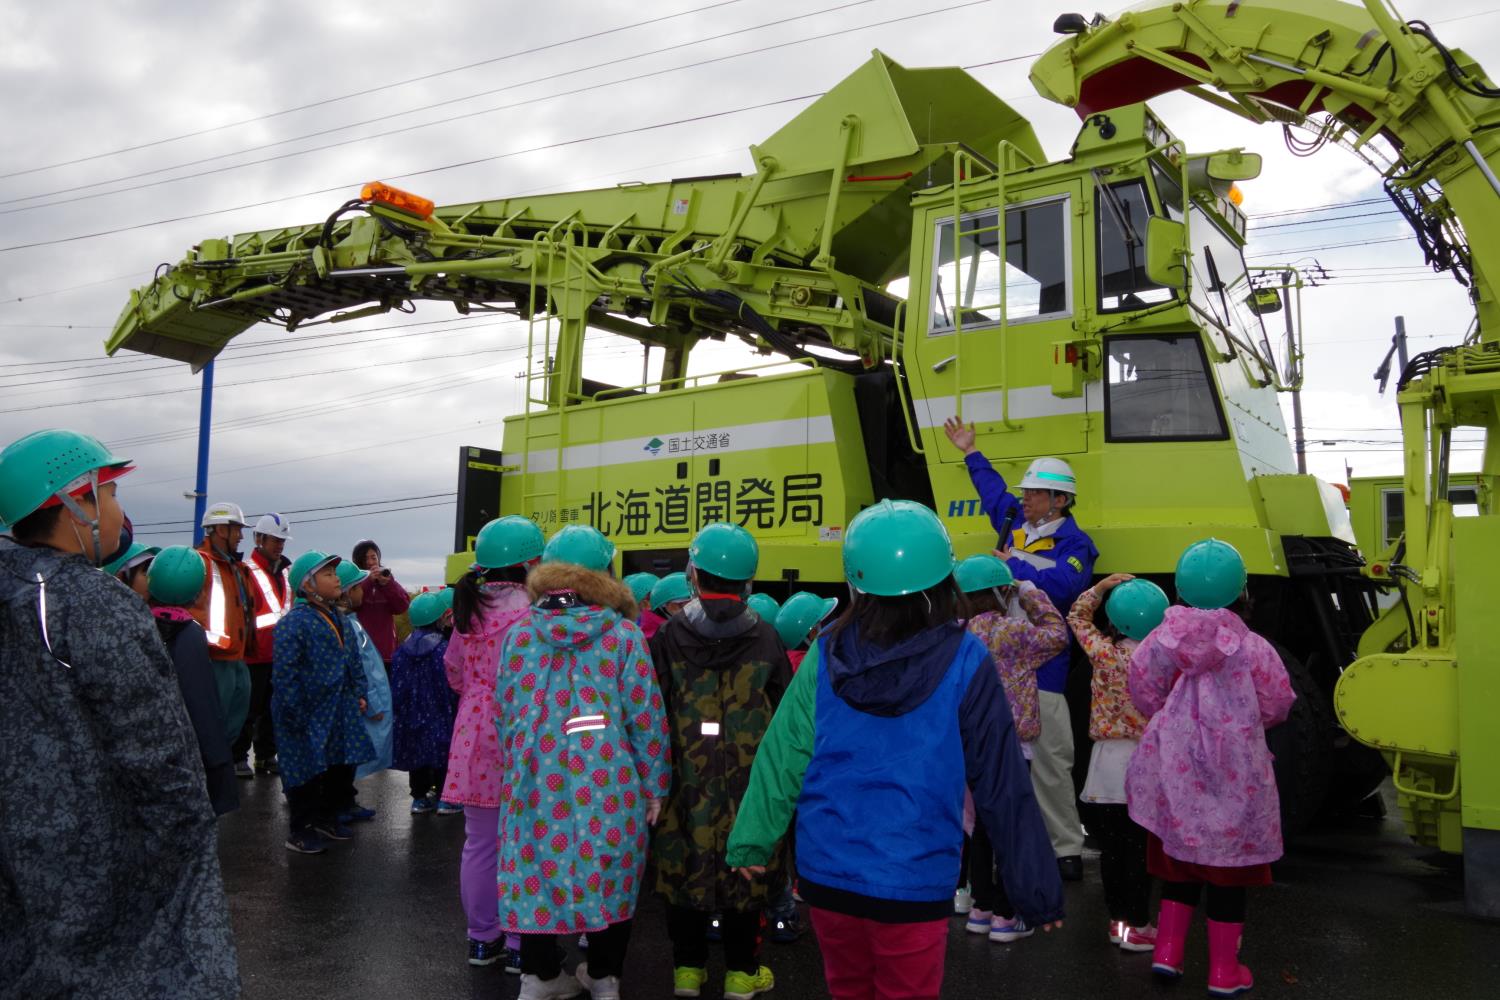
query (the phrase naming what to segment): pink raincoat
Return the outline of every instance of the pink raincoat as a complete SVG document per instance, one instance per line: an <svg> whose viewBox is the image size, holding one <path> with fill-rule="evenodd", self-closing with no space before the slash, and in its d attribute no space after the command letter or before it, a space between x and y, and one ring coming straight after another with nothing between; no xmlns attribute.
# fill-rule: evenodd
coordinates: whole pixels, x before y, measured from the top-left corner
<svg viewBox="0 0 1500 1000"><path fill-rule="evenodd" d="M501 795L501 777L499 741L493 724L493 701L501 651L507 633L516 623L529 618L530 599L524 585L512 583L486 583L484 592L493 600L480 606L472 635L454 630L444 660L448 683L460 696L451 742L446 782L441 797L446 801L488 808L499 808Z"/></svg>
<svg viewBox="0 0 1500 1000"><path fill-rule="evenodd" d="M1150 720L1127 770L1126 788L1131 819L1161 839L1166 856L1181 861L1216 867L1242 867L1272 862L1283 854L1278 795L1264 729L1285 720L1295 697L1280 657L1266 640L1252 632L1234 612L1174 606L1136 649L1129 666L1129 689L1134 704Z"/></svg>

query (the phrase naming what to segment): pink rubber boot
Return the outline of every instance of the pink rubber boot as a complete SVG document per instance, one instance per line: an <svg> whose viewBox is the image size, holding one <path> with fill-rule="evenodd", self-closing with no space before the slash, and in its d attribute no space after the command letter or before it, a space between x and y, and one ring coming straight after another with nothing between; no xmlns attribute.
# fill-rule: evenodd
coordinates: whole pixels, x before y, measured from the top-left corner
<svg viewBox="0 0 1500 1000"><path fill-rule="evenodd" d="M1230 923L1208 920L1209 959L1208 992L1213 997L1234 997L1249 991L1253 985L1253 978L1250 970L1239 962L1239 947L1243 929L1243 923Z"/></svg>
<svg viewBox="0 0 1500 1000"><path fill-rule="evenodd" d="M1184 962L1185 940L1195 909L1177 901L1162 899L1158 916L1156 942L1153 951L1153 972L1158 976L1175 979L1182 975Z"/></svg>

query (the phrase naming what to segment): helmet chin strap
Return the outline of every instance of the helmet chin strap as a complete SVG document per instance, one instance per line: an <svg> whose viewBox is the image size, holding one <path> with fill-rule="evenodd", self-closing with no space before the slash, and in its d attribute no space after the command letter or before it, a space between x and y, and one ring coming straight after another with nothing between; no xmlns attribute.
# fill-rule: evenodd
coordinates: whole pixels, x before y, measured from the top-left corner
<svg viewBox="0 0 1500 1000"><path fill-rule="evenodd" d="M91 517L72 496L61 492L56 495L66 509L79 520L89 525L91 534L92 550L91 563L97 567L105 562L102 550L99 526L100 522L99 510L100 506L98 469L89 471L89 484L90 492L95 498L95 513ZM78 533L76 523L71 525L75 538L79 543L82 555L89 556L88 548Z"/></svg>

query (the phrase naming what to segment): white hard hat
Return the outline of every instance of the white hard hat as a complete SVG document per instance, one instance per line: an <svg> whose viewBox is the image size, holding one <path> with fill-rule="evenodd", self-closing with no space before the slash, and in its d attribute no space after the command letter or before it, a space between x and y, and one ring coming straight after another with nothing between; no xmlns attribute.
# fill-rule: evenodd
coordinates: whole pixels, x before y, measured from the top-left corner
<svg viewBox="0 0 1500 1000"><path fill-rule="evenodd" d="M248 526L241 508L237 504L226 502L218 502L208 505L201 523L204 528L219 525L237 525L243 527Z"/></svg>
<svg viewBox="0 0 1500 1000"><path fill-rule="evenodd" d="M254 528L254 533L264 535L283 540L291 540L289 521L277 513L268 513L261 516Z"/></svg>
<svg viewBox="0 0 1500 1000"><path fill-rule="evenodd" d="M1067 462L1057 458L1047 457L1034 460L1030 465L1020 483L1021 489L1038 489L1062 492L1077 495L1076 481L1073 471Z"/></svg>

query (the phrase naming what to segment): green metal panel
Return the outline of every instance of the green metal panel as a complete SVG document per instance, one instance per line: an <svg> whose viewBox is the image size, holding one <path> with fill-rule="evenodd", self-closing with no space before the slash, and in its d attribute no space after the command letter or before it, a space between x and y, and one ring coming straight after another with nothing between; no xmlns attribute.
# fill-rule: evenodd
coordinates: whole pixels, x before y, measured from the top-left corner
<svg viewBox="0 0 1500 1000"><path fill-rule="evenodd" d="M1497 723L1496 706L1500 706L1500 629L1494 628L1494 617L1500 605L1500 579L1494 571L1500 560L1500 515L1456 519L1453 528L1455 576L1463 582L1456 590L1458 619L1469 624L1455 633L1460 682L1456 700L1462 781L1462 819L1465 827L1500 830L1500 727Z"/></svg>

